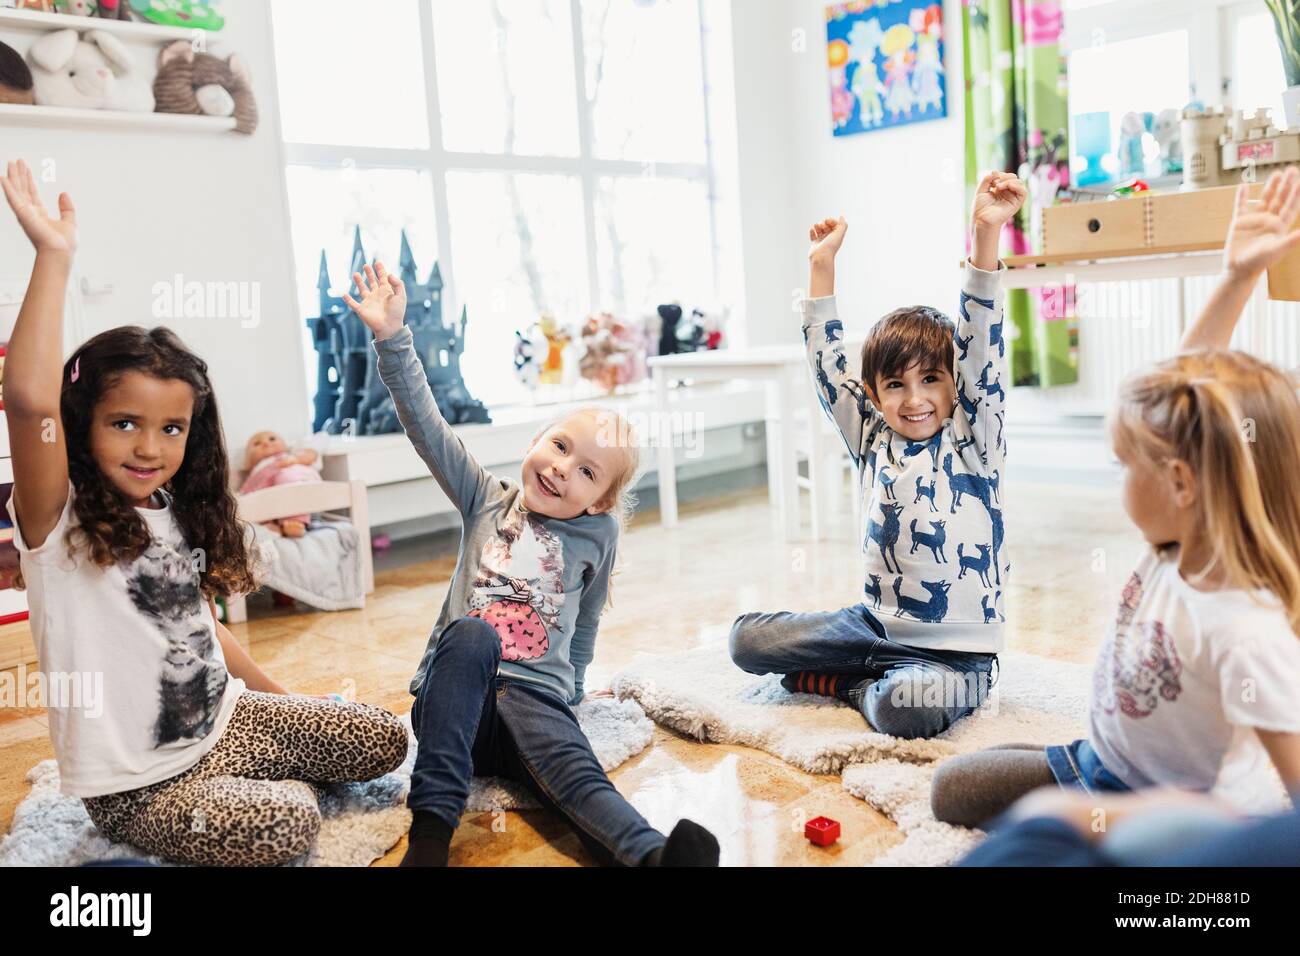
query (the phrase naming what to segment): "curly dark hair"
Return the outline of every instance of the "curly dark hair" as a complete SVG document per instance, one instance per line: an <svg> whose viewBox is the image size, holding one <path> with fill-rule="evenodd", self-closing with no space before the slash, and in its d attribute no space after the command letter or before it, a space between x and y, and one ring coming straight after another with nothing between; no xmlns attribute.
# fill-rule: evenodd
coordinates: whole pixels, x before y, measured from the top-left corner
<svg viewBox="0 0 1300 956"><path fill-rule="evenodd" d="M204 597L250 592L256 588L244 523L237 518L235 498L228 485L229 465L222 426L206 363L183 345L177 334L164 327L123 326L96 335L79 347L65 363L61 396L61 417L65 431L70 480L75 490L73 508L78 523L67 531L68 548L82 548L94 564L105 567L141 556L151 543L151 535L132 503L107 480L92 457L90 435L94 411L102 396L131 370L159 379L184 381L194 390L194 404L182 465L164 488L172 495L172 513L189 547L202 549L204 560L200 578Z"/></svg>

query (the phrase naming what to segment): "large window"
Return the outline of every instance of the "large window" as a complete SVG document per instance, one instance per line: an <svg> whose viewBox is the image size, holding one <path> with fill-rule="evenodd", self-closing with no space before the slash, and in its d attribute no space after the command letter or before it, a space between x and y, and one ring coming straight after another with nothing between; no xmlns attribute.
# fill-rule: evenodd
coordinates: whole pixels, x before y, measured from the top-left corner
<svg viewBox="0 0 1300 956"><path fill-rule="evenodd" d="M1103 166L1113 177L1116 173L1119 126L1124 113L1179 109L1191 102L1251 111L1269 107L1278 126L1286 125L1281 100L1286 83L1272 19L1261 0L1063 0L1069 67L1070 109L1074 125L1072 166L1077 175L1086 163L1077 153L1091 128L1080 129L1080 117L1093 113L1107 113L1112 148ZM1147 142L1148 158L1155 158L1151 142Z"/></svg>
<svg viewBox="0 0 1300 956"><path fill-rule="evenodd" d="M711 306L719 301L718 211L707 117L707 27L701 0L312 0L275 0L272 10L299 301L304 317L315 314L321 249L337 292L343 289L356 226L368 254L396 263L401 231L406 230L422 280L437 259L445 279L444 318L469 310L463 372L472 394L491 405L528 398L511 373L513 334L547 311L568 325L599 309L638 319L666 300Z"/></svg>

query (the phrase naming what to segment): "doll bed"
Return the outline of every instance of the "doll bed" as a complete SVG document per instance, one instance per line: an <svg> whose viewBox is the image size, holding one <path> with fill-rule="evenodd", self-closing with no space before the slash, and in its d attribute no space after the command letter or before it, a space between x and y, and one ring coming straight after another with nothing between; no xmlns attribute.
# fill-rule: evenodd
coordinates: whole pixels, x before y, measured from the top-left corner
<svg viewBox="0 0 1300 956"><path fill-rule="evenodd" d="M264 583L315 606L330 610L364 606L364 595L374 592L374 581L365 482L355 480L348 482L329 482L276 486L237 497L239 517L255 527L258 545L267 544L263 550L269 557ZM351 589L344 581L343 590L356 590L355 601L346 596L340 601L338 594L318 594L304 589L300 583L284 576L297 564L320 564L332 557L332 568L339 569L352 553L356 553L359 565L357 587ZM303 539L284 539L262 528L260 523L302 513L321 514L325 520L315 521ZM244 596L227 596L227 623L241 623L247 619ZM348 521L326 513L340 510L348 511Z"/></svg>

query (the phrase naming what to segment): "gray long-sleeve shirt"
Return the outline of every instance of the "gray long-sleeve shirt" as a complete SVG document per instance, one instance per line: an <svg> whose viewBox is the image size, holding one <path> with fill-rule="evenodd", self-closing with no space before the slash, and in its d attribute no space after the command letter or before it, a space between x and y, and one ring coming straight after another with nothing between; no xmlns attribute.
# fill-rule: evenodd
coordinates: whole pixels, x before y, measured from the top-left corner
<svg viewBox="0 0 1300 956"><path fill-rule="evenodd" d="M608 513L561 520L525 510L519 482L493 475L480 466L439 412L407 327L388 339L374 342L380 376L392 396L401 425L436 481L462 515L463 527L456 569L446 598L410 688L413 695L419 690L442 631L451 621L470 615L490 622L502 640L501 675L547 687L575 705L583 696L585 669L592 659L598 622L606 597L619 534L617 519Z"/></svg>

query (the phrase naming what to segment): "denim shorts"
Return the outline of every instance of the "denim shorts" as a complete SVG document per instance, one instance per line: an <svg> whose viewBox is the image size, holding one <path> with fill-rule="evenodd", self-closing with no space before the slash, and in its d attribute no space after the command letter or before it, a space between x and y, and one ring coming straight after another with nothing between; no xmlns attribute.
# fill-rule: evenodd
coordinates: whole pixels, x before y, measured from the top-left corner
<svg viewBox="0 0 1300 956"><path fill-rule="evenodd" d="M1131 789L1103 765L1095 751L1086 739L1079 739L1068 745L1055 745L1046 747L1046 753L1051 771L1059 784L1064 788L1076 787L1088 792L1127 791Z"/></svg>

